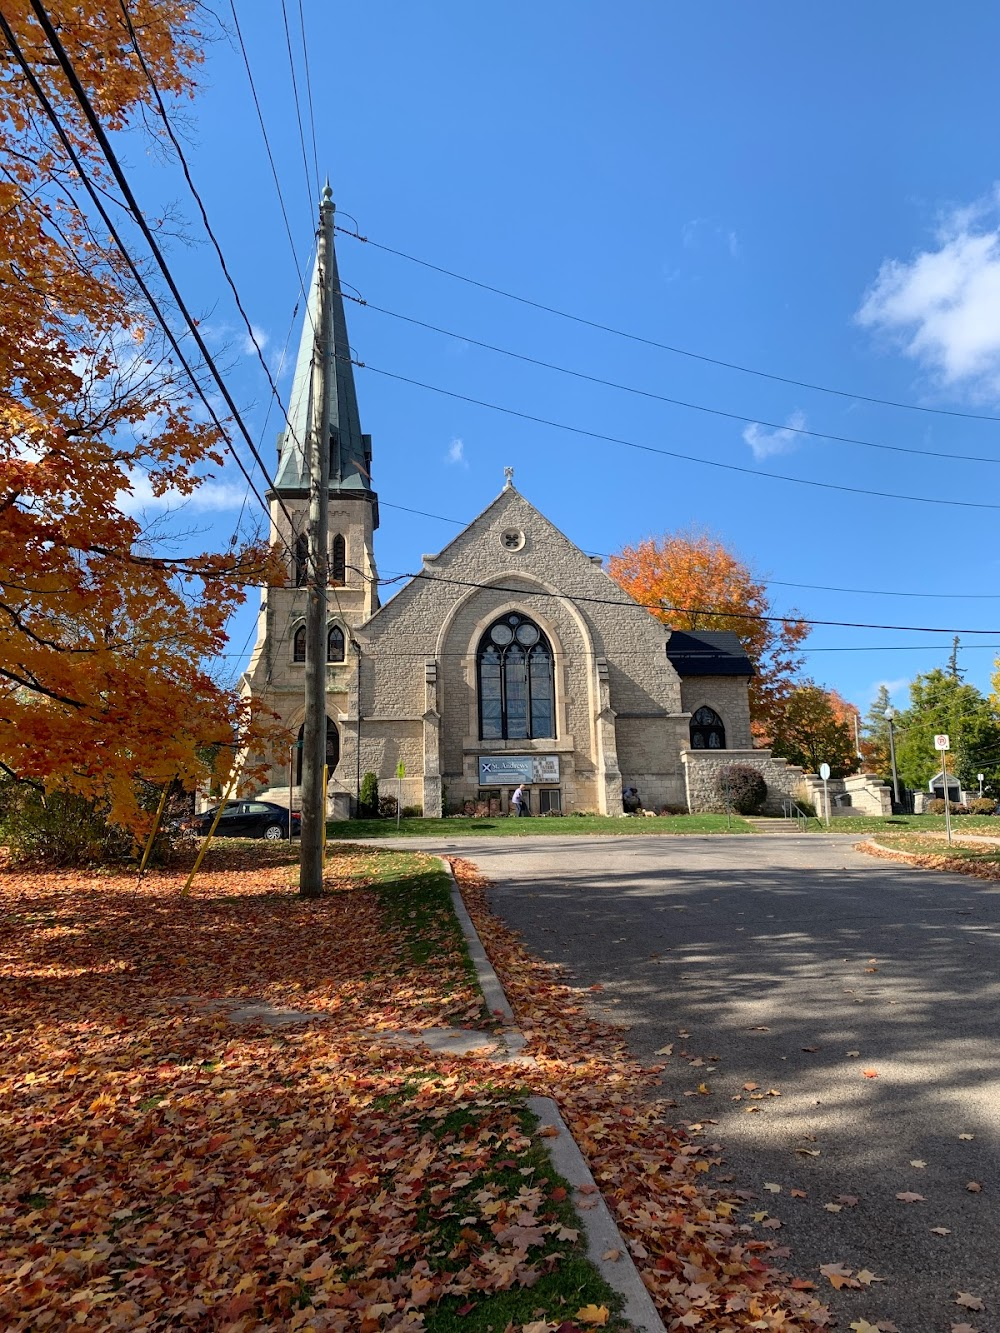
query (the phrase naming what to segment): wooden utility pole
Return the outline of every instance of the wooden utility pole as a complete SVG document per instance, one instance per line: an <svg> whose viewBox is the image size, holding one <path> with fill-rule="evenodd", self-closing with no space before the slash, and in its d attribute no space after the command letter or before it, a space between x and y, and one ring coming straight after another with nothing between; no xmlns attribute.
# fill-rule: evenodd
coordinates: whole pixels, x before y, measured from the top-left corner
<svg viewBox="0 0 1000 1333"><path fill-rule="evenodd" d="M333 313L329 287L330 254L332 250L334 206L329 182L322 193L317 248L318 309L314 314L307 308L306 319L314 318L314 345L307 454L309 489L305 685L305 713L302 745L301 840L299 893L305 897L319 897L323 890L326 796L324 773L326 759L327 589L328 517L331 424L330 419L330 369Z"/></svg>

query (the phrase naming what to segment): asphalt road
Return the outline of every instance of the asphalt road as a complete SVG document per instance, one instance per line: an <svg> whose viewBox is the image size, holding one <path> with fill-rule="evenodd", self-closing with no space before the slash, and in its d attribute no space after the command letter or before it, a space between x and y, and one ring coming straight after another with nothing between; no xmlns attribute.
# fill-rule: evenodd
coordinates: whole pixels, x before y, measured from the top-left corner
<svg viewBox="0 0 1000 1333"><path fill-rule="evenodd" d="M605 988L586 997L596 1017L626 1027L634 1055L652 1064L665 1044L674 1048L662 1077L664 1099L676 1101L678 1119L700 1122L722 1144L726 1175L783 1227L762 1233L791 1248L784 1266L814 1280L845 1326L857 1319L894 1321L901 1333L939 1333L966 1322L981 1333L1000 1333L1000 1022L1000 885L908 868L857 854L850 836L792 835L785 837L518 838L433 840L433 848L467 855L492 879L492 905L535 953L565 965L572 984ZM835 1292L817 1268L836 1261L886 1280L857 1291ZM982 1312L955 1304L960 1291L983 1299ZM833 1213L824 1207L844 1195L859 1200ZM746 1083L781 1094L751 1100ZM898 1192L918 1193L923 1202L900 1202Z"/></svg>

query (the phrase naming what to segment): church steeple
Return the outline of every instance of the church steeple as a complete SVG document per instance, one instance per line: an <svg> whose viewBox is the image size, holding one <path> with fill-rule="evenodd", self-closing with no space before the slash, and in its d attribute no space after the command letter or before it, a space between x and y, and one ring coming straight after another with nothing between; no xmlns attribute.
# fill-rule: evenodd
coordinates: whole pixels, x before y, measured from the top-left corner
<svg viewBox="0 0 1000 1333"><path fill-rule="evenodd" d="M374 502L371 481L371 436L362 434L345 313L335 250L331 245L328 271L329 297L333 314L333 336L328 375L330 390L330 493L368 494ZM313 379L314 329L318 324L320 307L318 262L314 267L289 403L288 424L279 441L279 462L274 489L281 493L300 493L308 488L306 458ZM323 193L323 203L333 209L332 193L328 182Z"/></svg>

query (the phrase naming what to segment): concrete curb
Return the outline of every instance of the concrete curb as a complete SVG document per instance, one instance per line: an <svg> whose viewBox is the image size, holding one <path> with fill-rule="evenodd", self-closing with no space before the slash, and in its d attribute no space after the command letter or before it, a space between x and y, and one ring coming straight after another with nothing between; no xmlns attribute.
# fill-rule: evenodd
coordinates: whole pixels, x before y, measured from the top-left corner
<svg viewBox="0 0 1000 1333"><path fill-rule="evenodd" d="M615 1220L554 1100L548 1097L532 1096L527 1099L527 1105L544 1127L557 1130L556 1137L546 1136L545 1143L555 1169L574 1189L573 1201L586 1233L588 1257L608 1284L624 1297L623 1313L635 1329L649 1333L665 1333L665 1327L633 1261ZM617 1258L604 1258L609 1253L615 1254Z"/></svg>
<svg viewBox="0 0 1000 1333"><path fill-rule="evenodd" d="M574 1204L586 1235L588 1257L608 1284L623 1297L624 1315L639 1333L666 1333L664 1325L633 1261L615 1220L554 1100L548 1097L532 1096L527 1099L527 1105L544 1127L556 1130L555 1136L546 1136L544 1142L555 1169L574 1189ZM449 860L438 857L451 882L452 903L462 929L481 989L492 1012L502 1014L506 1028L505 1041L509 1055L519 1056L527 1042L516 1023L513 1011L466 907ZM618 1255L616 1259L603 1258L609 1251Z"/></svg>

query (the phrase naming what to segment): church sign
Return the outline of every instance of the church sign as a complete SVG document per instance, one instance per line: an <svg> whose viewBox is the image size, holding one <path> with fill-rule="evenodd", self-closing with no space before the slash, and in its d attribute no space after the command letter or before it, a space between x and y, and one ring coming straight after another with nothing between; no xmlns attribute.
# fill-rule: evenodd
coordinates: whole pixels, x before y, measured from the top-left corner
<svg viewBox="0 0 1000 1333"><path fill-rule="evenodd" d="M559 756L534 755L530 756L479 756L479 785L517 785L521 783L558 783L560 771Z"/></svg>

